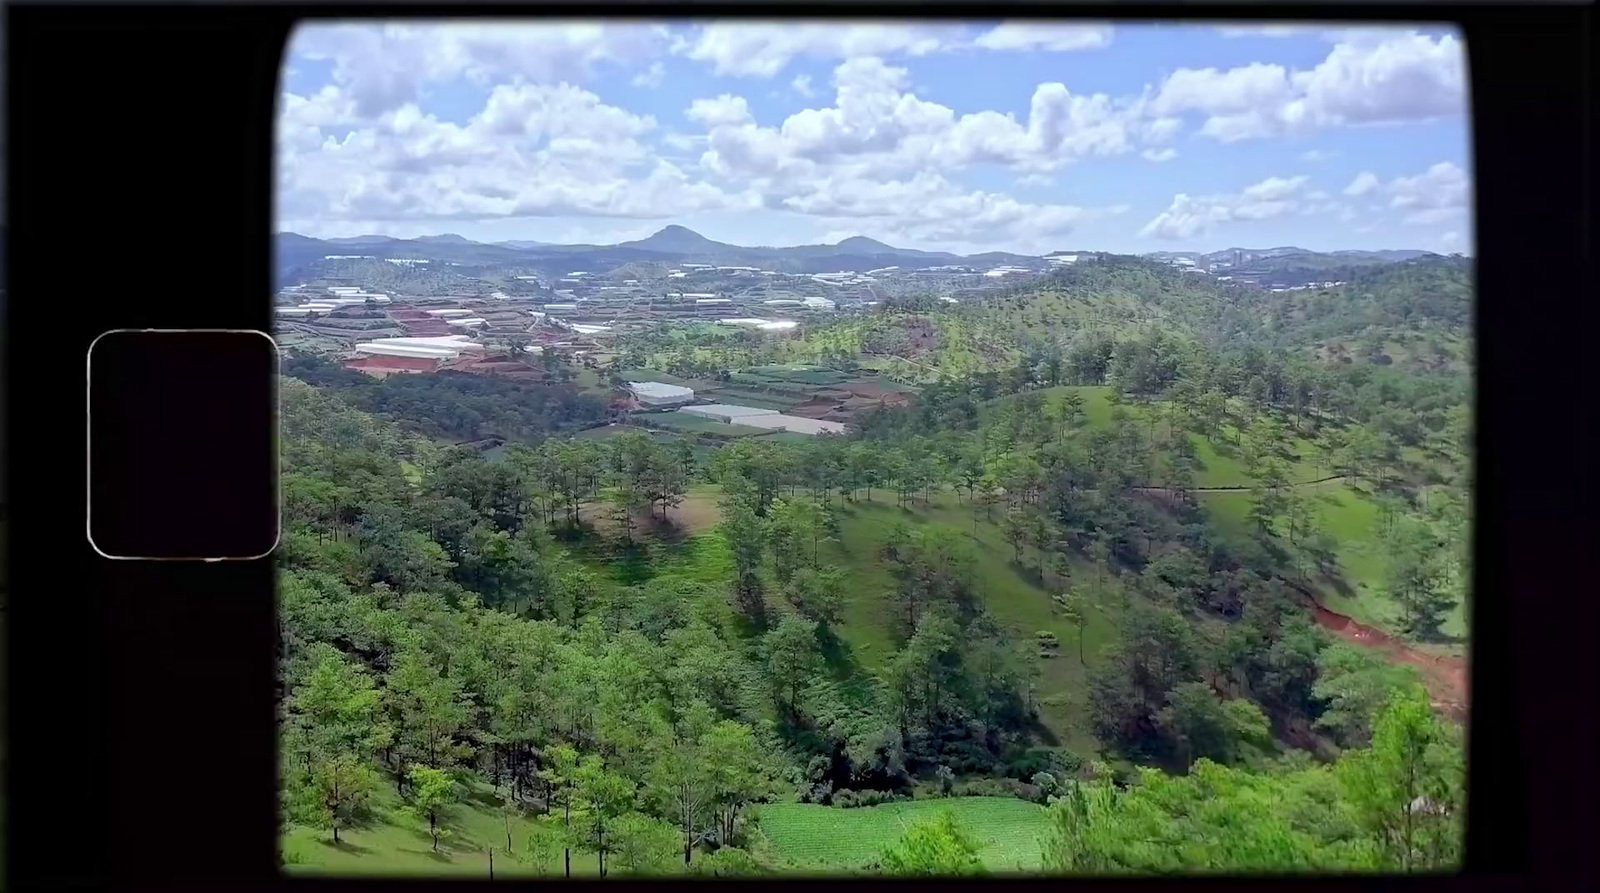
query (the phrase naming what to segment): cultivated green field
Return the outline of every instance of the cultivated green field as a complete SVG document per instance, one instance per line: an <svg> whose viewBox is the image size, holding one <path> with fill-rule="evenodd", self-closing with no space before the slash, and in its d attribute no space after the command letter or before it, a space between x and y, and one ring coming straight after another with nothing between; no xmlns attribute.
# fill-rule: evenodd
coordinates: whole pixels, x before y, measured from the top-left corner
<svg viewBox="0 0 1600 893"><path fill-rule="evenodd" d="M1041 838L1046 828L1046 811L1038 805L1007 797L955 797L901 802L847 809L812 804L780 803L761 806L759 823L773 853L796 869L817 871L846 870L867 865L887 846L899 839L911 823L936 817L942 810L952 810L959 824L982 843L979 857L990 872L1013 872L1038 870L1041 858Z"/></svg>

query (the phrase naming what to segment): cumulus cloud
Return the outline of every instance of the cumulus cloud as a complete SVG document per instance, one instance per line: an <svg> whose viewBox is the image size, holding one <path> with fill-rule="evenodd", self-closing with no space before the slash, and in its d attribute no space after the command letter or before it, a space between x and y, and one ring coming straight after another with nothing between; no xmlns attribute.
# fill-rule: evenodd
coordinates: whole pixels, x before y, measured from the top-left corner
<svg viewBox="0 0 1600 893"><path fill-rule="evenodd" d="M659 61L654 61L645 70L634 76L631 80L633 86L649 89L659 88L665 80L665 65Z"/></svg>
<svg viewBox="0 0 1600 893"><path fill-rule="evenodd" d="M1438 37L1412 32L1373 29L1345 34L1321 63L1306 71L1294 71L1277 64L1254 63L1229 69L1180 69L1168 75L1147 103L1150 112L1164 115L1196 113L1206 116L1199 133L1224 143L1308 132L1318 128L1405 123L1465 113L1464 50L1452 34Z"/></svg>
<svg viewBox="0 0 1600 893"><path fill-rule="evenodd" d="M1433 224L1464 216L1469 208L1471 184L1465 170L1450 162L1440 162L1430 167L1426 172L1410 177L1397 177L1383 188L1390 197L1390 208L1406 212L1402 222L1410 224Z"/></svg>
<svg viewBox="0 0 1600 893"><path fill-rule="evenodd" d="M1285 215L1295 210L1298 194L1307 181L1305 176L1272 177L1247 187L1239 193L1195 197L1182 193L1175 195L1169 207L1141 229L1138 235L1168 240L1185 240L1210 233L1218 225L1240 220L1262 220Z"/></svg>
<svg viewBox="0 0 1600 893"><path fill-rule="evenodd" d="M1337 153L1330 151L1313 149L1300 153L1299 158L1304 161L1314 163L1325 161L1335 157Z"/></svg>
<svg viewBox="0 0 1600 893"><path fill-rule="evenodd" d="M1250 37L1260 37L1279 38L1304 35L1318 30L1313 26L1277 24L1251 24L1249 25L1230 25L1216 26L1216 31L1222 36L1231 38Z"/></svg>
<svg viewBox="0 0 1600 893"><path fill-rule="evenodd" d="M1345 195L1355 197L1365 195L1378 187L1380 182L1377 176L1369 171L1361 171L1343 191Z"/></svg>
<svg viewBox="0 0 1600 893"><path fill-rule="evenodd" d="M1436 245L1442 253L1460 253L1467 250L1466 240L1458 232L1450 231L1443 234L1436 240Z"/></svg>
<svg viewBox="0 0 1600 893"><path fill-rule="evenodd" d="M691 37L682 37L674 43L673 51L694 60L709 64L716 75L770 78L781 72L797 57L832 60L871 56L920 56L935 52L959 41L959 30L951 25L882 23L784 23L780 24L721 22L703 26Z"/></svg>
<svg viewBox="0 0 1600 893"><path fill-rule="evenodd" d="M338 135L322 128L340 120L340 111L355 102L336 88L326 88L312 97L286 96L281 106L278 161L281 217L284 221L467 219L542 216L604 216L660 219L693 212L749 205L750 199L696 178L665 159L653 158L641 140L657 127L653 118L603 103L593 92L568 84L542 85L518 83L495 86L481 110L463 125L441 120L408 103Z"/></svg>
<svg viewBox="0 0 1600 893"><path fill-rule="evenodd" d="M424 221L485 220L539 216L592 218L608 233L701 213L775 213L801 216L801 232L870 232L906 245L1049 251L1080 226L1130 210L1042 200L1034 190L1066 180L1062 172L1091 159L1136 153L1150 163L1171 162L1185 133L1226 142L1293 135L1324 127L1420 120L1461 108L1460 46L1452 38L1373 30L1341 33L1322 62L1306 71L1261 62L1230 68L1179 69L1137 94L1083 93L1057 81L1037 84L1014 111L957 110L918 94L905 61L958 52L980 70L989 53L1092 51L1113 39L1106 25L1006 22L996 25L833 23L717 23L687 28L640 25L387 24L307 27L296 33L289 58L304 72L328 62L328 83L281 96L278 121L280 222L310 232L428 225ZM1157 238L1188 238L1229 222L1304 213L1354 218L1352 205L1295 177L1270 177L1229 195L1198 188L1180 195L1142 231ZM712 88L663 122L593 92L599 72L642 90L657 89L686 64L697 73L763 79L786 77L762 87L774 96L805 97L808 109L762 124L745 96ZM1379 205L1384 217L1465 232L1466 174L1449 164L1385 183L1376 178L1348 196ZM483 106L467 117L429 115L435 86L464 84L482 89ZM977 167L1006 169L1014 186L975 189L962 172ZM832 74L784 72L800 60L830 64ZM1332 154L1311 149L1300 157L1318 161Z"/></svg>
<svg viewBox="0 0 1600 893"><path fill-rule="evenodd" d="M1104 48L1110 45L1112 38L1111 25L1046 22L1008 21L980 35L974 42L975 47L992 50L1025 50L1072 51Z"/></svg>
<svg viewBox="0 0 1600 893"><path fill-rule="evenodd" d="M959 116L951 108L917 97L908 87L908 71L872 56L843 61L834 70L834 105L797 111L776 127L758 127L748 122L712 126L704 166L721 176L738 178L786 176L792 180L828 175L830 168L848 169L853 176L895 177L922 169L953 170L979 163L1006 165L1022 173L1053 171L1077 158L1119 154L1133 149L1129 116L1104 94L1077 95L1058 82L1039 85L1031 98L1027 121L989 110Z"/></svg>
<svg viewBox="0 0 1600 893"><path fill-rule="evenodd" d="M735 126L753 122L753 118L747 102L743 97L729 94L722 94L715 98L694 100L686 111L686 116L709 127L728 126Z"/></svg>
<svg viewBox="0 0 1600 893"><path fill-rule="evenodd" d="M483 86L520 77L532 81L582 81L604 66L633 65L664 53L668 44L666 27L592 23L475 22L365 23L303 26L292 36L290 53L331 63L333 81L353 101L356 114L369 119L418 99L422 85L462 78Z"/></svg>

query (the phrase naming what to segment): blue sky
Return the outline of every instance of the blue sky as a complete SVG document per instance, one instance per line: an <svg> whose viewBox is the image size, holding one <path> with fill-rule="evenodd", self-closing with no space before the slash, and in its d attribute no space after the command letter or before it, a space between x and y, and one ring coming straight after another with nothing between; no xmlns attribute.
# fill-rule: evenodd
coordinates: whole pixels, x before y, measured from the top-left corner
<svg viewBox="0 0 1600 893"><path fill-rule="evenodd" d="M1449 28L1349 29L1071 23L465 23L317 25L297 30L285 58L279 113L279 226L312 236L457 233L473 239L608 242L639 238L673 222L735 244L804 245L862 234L907 247L963 251L1090 249L1132 252L1296 245L1319 250L1392 247L1471 251L1471 175L1464 47Z"/></svg>

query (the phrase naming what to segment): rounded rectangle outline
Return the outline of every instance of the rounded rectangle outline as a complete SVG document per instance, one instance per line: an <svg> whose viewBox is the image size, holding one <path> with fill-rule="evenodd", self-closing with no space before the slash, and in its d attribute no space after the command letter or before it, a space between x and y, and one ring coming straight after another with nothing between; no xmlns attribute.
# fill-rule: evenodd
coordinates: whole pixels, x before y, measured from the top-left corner
<svg viewBox="0 0 1600 893"><path fill-rule="evenodd" d="M189 334L194 333L259 335L272 346L275 366L281 368L281 350L270 333L255 329L202 328L181 329L175 328L115 328L103 332L90 342L86 352L85 379L86 396L85 439L85 537L92 549L103 558L111 560L138 561L179 561L212 563L226 561L254 561L270 556L282 541L282 482L280 473L277 484L275 513L277 521L274 540L271 546L262 553L251 556L192 557L137 556L112 555L101 549L92 537L92 465L89 452L92 438L92 356L94 348L103 337L115 334ZM276 417L281 412L281 394L274 382L273 410ZM273 442L274 465L281 463L281 443L275 435Z"/></svg>

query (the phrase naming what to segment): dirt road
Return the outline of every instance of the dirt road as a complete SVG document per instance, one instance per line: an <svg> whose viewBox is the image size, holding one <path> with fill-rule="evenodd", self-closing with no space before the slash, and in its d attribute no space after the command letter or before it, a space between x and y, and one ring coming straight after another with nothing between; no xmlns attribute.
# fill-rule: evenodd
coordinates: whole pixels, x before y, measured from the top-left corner
<svg viewBox="0 0 1600 893"><path fill-rule="evenodd" d="M1451 656L1436 656L1420 650L1383 632L1325 608L1313 601L1313 611L1317 624L1343 640L1382 652L1390 661L1412 666L1418 669L1431 696L1434 708L1460 721L1465 721L1469 701L1466 658Z"/></svg>

